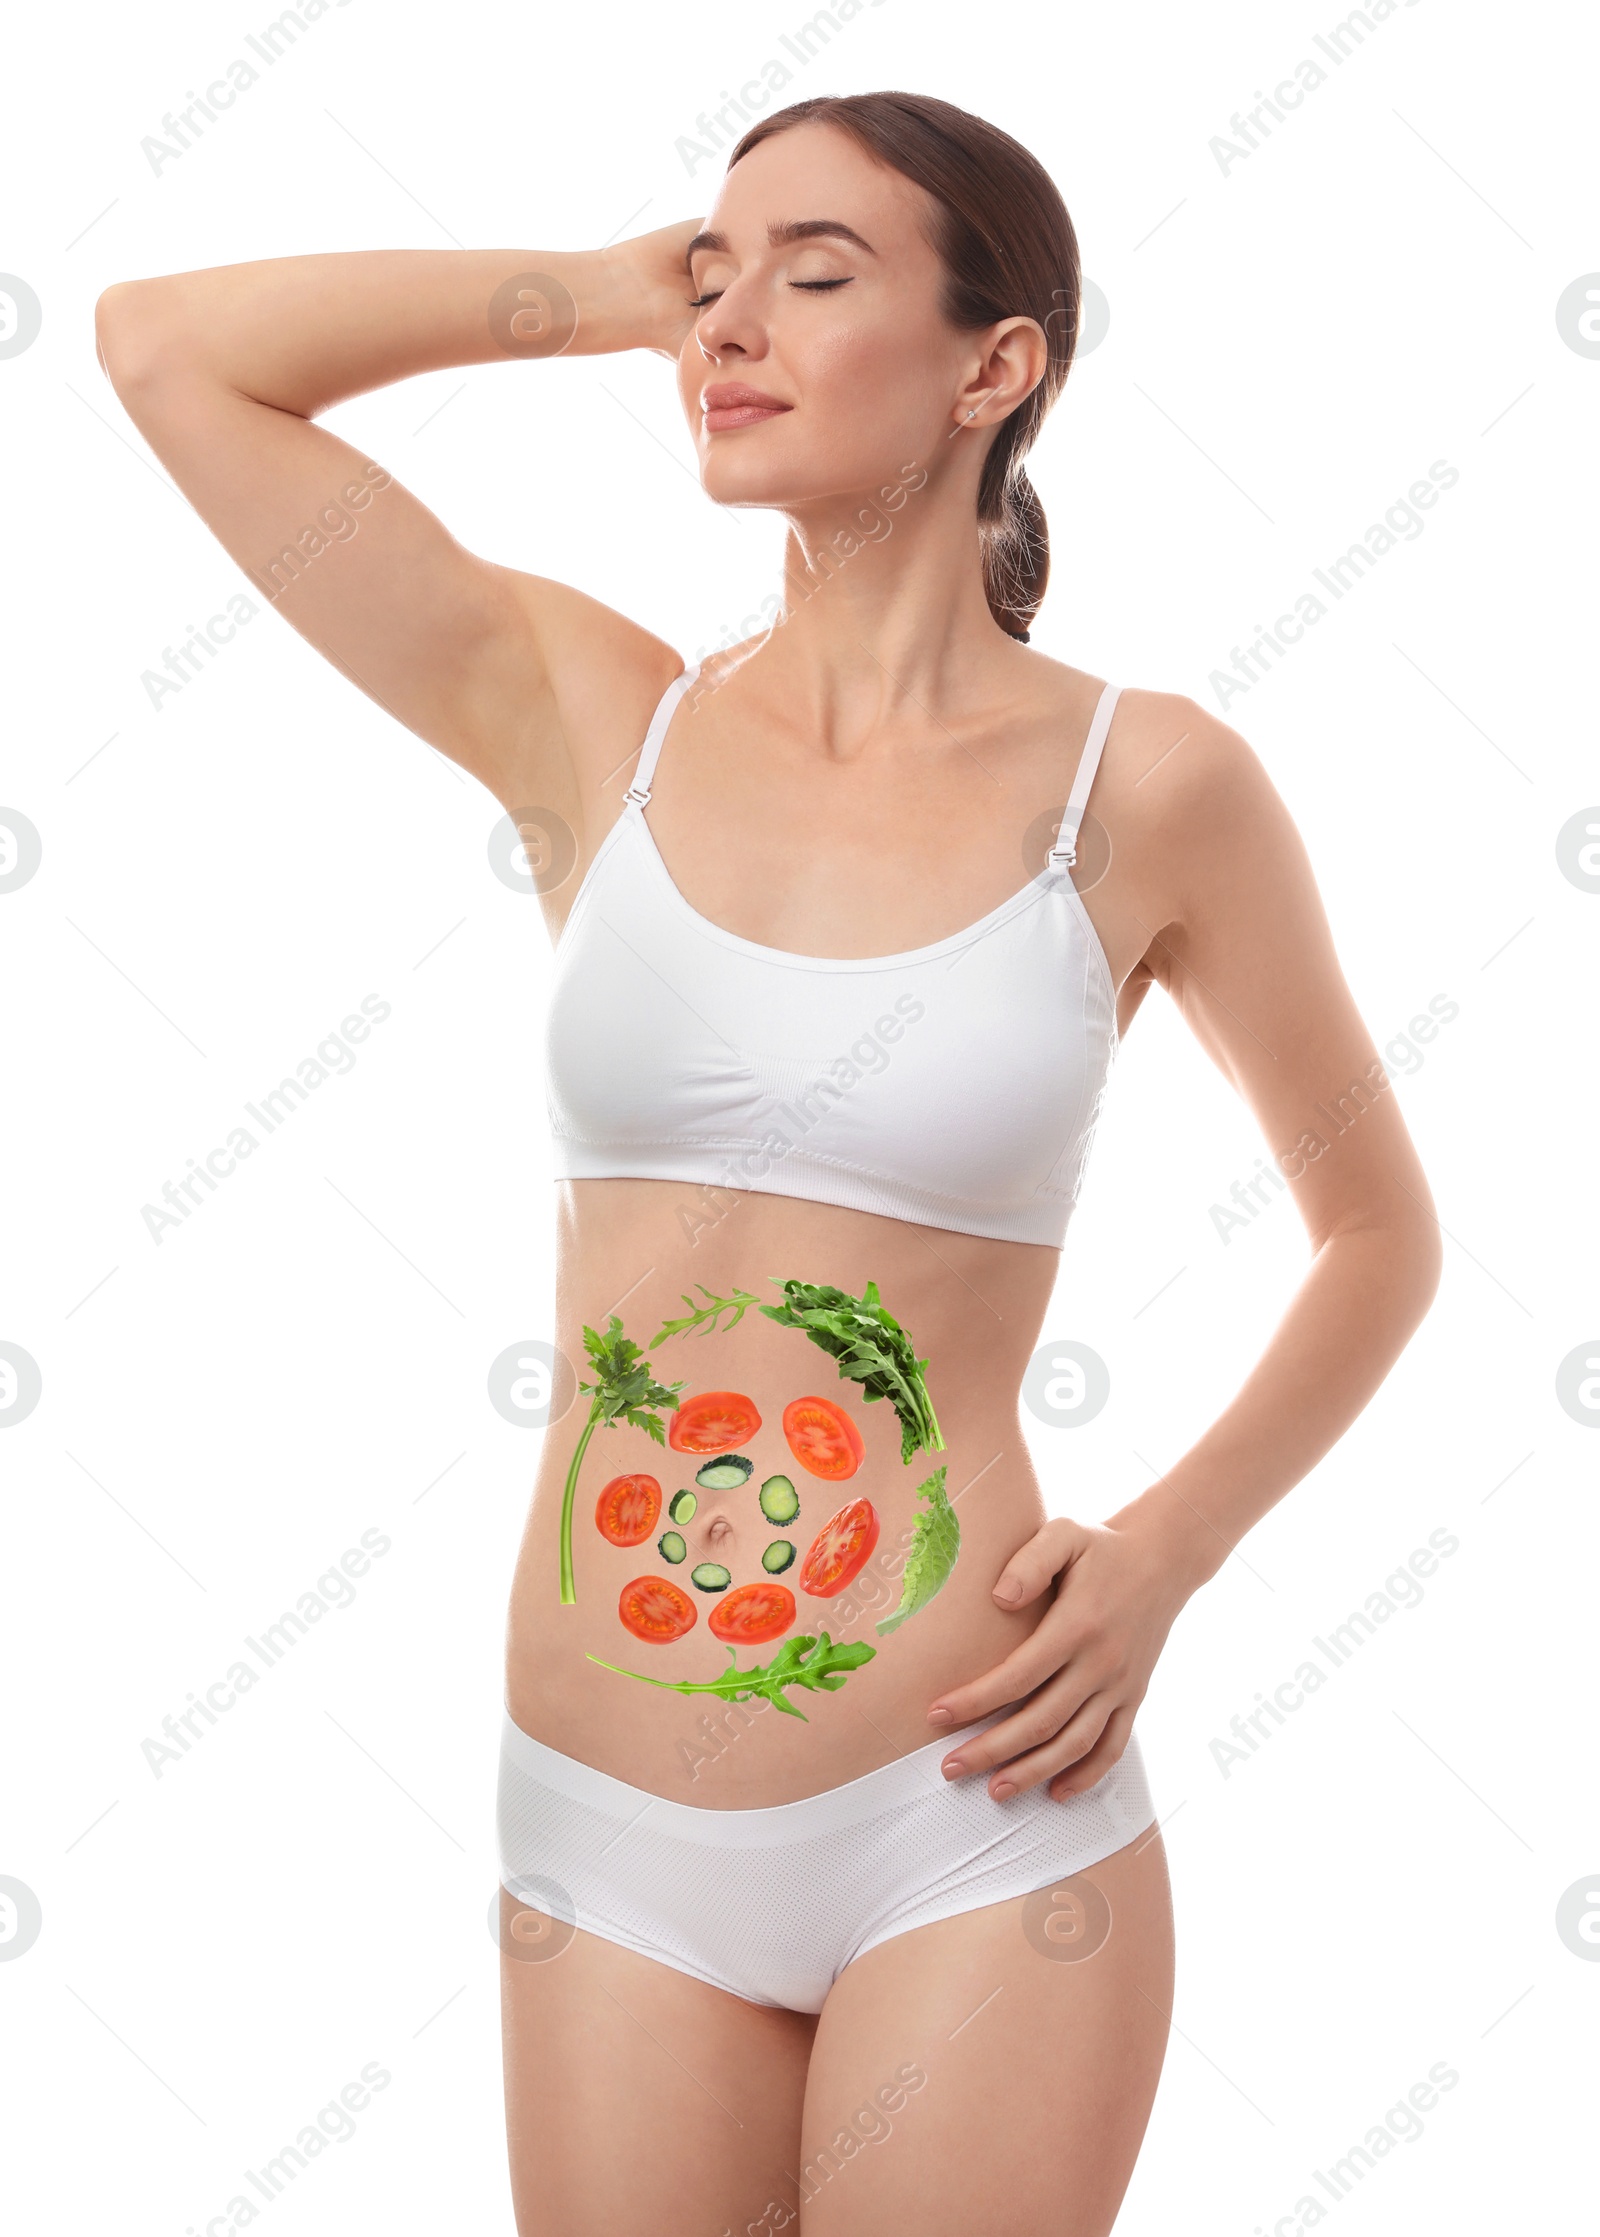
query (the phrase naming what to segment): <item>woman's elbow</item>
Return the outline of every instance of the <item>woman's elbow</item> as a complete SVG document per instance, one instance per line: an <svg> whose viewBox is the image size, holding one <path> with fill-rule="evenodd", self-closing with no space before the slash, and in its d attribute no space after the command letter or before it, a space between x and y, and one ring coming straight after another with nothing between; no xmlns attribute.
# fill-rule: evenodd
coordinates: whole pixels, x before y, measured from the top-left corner
<svg viewBox="0 0 1600 2237"><path fill-rule="evenodd" d="M1311 1236L1314 1255L1341 1241L1359 1252L1363 1271L1361 1279L1382 1299L1389 1310L1413 1327L1423 1319L1434 1302L1441 1283L1444 1263L1442 1230L1432 1208L1413 1201L1401 1209L1381 1212L1374 1206L1364 1215L1334 1221L1323 1234Z"/></svg>
<svg viewBox="0 0 1600 2237"><path fill-rule="evenodd" d="M98 297L95 307L95 331L98 360L119 397L151 384L173 359L175 330L165 308L166 290L160 278L116 282Z"/></svg>
<svg viewBox="0 0 1600 2237"><path fill-rule="evenodd" d="M1390 1230L1382 1277L1384 1289L1392 1307L1415 1329L1431 1309L1441 1284L1444 1264L1442 1229L1432 1211L1419 1206L1408 1211Z"/></svg>
<svg viewBox="0 0 1600 2237"><path fill-rule="evenodd" d="M1417 1319L1421 1320L1432 1307L1441 1284L1444 1264L1442 1232L1436 1220L1430 1219L1425 1226L1418 1229L1412 1239L1409 1262L1414 1284Z"/></svg>

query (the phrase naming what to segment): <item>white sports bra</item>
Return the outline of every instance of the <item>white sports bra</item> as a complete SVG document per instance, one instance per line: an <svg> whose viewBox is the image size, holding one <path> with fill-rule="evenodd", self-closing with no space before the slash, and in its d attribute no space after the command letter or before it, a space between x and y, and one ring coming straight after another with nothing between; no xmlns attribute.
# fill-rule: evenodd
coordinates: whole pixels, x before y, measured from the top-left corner
<svg viewBox="0 0 1600 2237"><path fill-rule="evenodd" d="M881 958L813 958L755 944L703 918L677 890L644 818L665 731L698 666L675 678L655 711L623 809L588 869L558 944L545 1046L556 1178L643 1177L685 1183L682 1219L691 1238L746 1190L806 1198L978 1236L1063 1247L1118 1043L1112 975L1090 918L1067 872L1120 687L1102 691L1057 837L1041 873L971 926L925 947Z"/></svg>

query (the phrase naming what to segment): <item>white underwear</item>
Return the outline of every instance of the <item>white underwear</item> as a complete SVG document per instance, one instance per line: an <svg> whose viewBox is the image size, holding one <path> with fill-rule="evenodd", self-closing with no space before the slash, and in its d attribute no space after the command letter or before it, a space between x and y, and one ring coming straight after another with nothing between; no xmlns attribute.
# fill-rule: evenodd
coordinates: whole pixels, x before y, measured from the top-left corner
<svg viewBox="0 0 1600 2237"><path fill-rule="evenodd" d="M1048 1887L1123 1848L1155 1818L1136 1735L1097 1785L1057 1803L1041 1784L997 1803L980 1772L947 1784L938 1766L950 1747L1013 1712L1005 1708L843 1785L776 1807L725 1810L691 1806L649 1794L549 1747L504 1719L497 1813L502 1884L514 1897L557 1921L620 1944L754 2003L818 2013L833 1982L854 1958L911 1928Z"/></svg>

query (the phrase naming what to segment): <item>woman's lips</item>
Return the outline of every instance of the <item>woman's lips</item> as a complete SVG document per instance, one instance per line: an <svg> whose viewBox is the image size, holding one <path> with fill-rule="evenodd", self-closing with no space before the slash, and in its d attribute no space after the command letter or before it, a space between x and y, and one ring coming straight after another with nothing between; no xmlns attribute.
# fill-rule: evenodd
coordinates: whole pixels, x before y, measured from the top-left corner
<svg viewBox="0 0 1600 2237"><path fill-rule="evenodd" d="M707 388L702 395L703 427L708 434L754 425L778 416L792 408L780 400L762 392L734 384L719 384Z"/></svg>

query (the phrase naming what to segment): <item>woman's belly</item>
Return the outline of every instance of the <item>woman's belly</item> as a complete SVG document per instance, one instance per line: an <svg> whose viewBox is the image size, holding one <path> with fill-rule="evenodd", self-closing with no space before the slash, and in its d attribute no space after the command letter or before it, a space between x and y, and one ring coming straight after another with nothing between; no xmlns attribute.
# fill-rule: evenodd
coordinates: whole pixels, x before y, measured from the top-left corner
<svg viewBox="0 0 1600 2237"><path fill-rule="evenodd" d="M563 1497L595 1400L582 1389L546 1437L508 1611L507 1705L532 1736L648 1792L711 1808L765 1807L829 1789L944 1735L925 1715L937 1695L992 1668L1033 1631L1050 1598L1009 1616L990 1597L1004 1563L1045 1517L1017 1415L1017 1394L1060 1264L1056 1251L973 1238L792 1198L621 1179L562 1184L555 1340L583 1383L597 1381L583 1329L606 1336L614 1313L660 1389L682 1383L676 1399L645 1407L667 1429L676 1411L698 1449L676 1449L624 1417L590 1429L575 1476L569 1534L570 1600L563 1601ZM665 1322L740 1291L782 1308L790 1279L864 1298L870 1281L907 1336L945 1446L903 1454L902 1419L891 1395L872 1398L804 1328L777 1324L755 1308L655 1342ZM877 1628L905 1604L908 1577L941 1572L917 1520L939 1514L938 1492L918 1495L940 1469L960 1548L936 1592L885 1633ZM730 1699L726 1673L782 1670L786 1640L816 1639L799 1659L814 1666L826 1632L838 1685L769 1684L769 1698ZM914 1435L930 1435L914 1374L894 1380ZM864 1316L851 1322L894 1368L897 1347ZM725 1402L694 1404L719 1392L749 1403L749 1414Z"/></svg>

